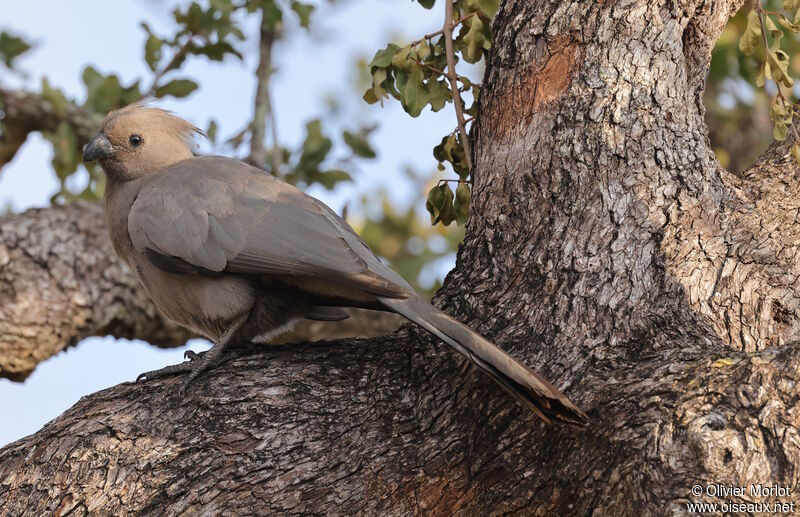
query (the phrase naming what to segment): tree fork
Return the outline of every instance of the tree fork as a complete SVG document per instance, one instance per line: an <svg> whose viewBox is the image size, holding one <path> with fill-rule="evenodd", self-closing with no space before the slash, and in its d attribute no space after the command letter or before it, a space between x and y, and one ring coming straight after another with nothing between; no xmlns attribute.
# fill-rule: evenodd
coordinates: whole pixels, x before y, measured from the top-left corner
<svg viewBox="0 0 800 517"><path fill-rule="evenodd" d="M685 513L687 501L721 501L689 492L693 484L797 486L800 455L796 401L800 391L800 348L797 341L798 168L777 145L740 179L721 169L708 146L701 95L713 43L742 0L629 1L625 2L508 0L499 8L474 131L474 193L466 240L436 301L547 376L594 418L587 431L545 426L457 356L412 328L373 340L242 350L201 380L196 394L182 401L173 395L177 379L144 385L124 384L88 397L35 434L0 450L0 506L15 513L189 513L222 511L258 513L477 514L495 513L612 515Z"/></svg>

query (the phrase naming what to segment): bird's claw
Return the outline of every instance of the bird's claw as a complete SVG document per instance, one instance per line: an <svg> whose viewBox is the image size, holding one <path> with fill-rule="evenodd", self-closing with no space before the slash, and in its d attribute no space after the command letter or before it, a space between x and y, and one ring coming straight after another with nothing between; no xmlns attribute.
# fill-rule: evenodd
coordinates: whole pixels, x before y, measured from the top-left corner
<svg viewBox="0 0 800 517"><path fill-rule="evenodd" d="M193 361L201 358L207 352L203 352L197 353L192 350L186 350L184 353L184 359L188 359L189 361Z"/></svg>
<svg viewBox="0 0 800 517"><path fill-rule="evenodd" d="M142 373L137 376L136 381L137 382L144 380L148 381L171 376L178 374L192 371L191 362L184 362L173 365L167 366L159 370L148 371Z"/></svg>

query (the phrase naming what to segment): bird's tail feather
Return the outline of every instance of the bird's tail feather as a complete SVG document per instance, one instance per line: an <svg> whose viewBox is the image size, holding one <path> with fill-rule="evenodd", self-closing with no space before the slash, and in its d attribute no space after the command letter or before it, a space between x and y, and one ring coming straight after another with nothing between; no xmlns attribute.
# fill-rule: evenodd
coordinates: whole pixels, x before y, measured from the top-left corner
<svg viewBox="0 0 800 517"><path fill-rule="evenodd" d="M586 425L590 419L562 393L539 374L527 367L468 327L435 308L420 298L413 296L405 299L381 298L381 302L391 309L424 328L441 339L487 373L518 400L537 414L546 422L553 420L574 425Z"/></svg>

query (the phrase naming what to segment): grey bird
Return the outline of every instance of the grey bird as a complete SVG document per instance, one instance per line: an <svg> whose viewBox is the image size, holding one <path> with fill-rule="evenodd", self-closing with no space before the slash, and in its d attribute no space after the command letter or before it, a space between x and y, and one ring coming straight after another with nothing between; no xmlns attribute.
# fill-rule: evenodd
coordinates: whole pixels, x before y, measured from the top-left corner
<svg viewBox="0 0 800 517"><path fill-rule="evenodd" d="M137 381L186 372L181 391L204 370L215 364L230 343L265 342L285 331L300 319L337 320L347 316L341 307L355 307L393 311L426 329L466 357L544 420L582 425L588 422L587 416L547 380L466 326L437 309L415 293L412 287L378 258L343 219L318 200L255 167L224 156L193 156L191 139L201 131L175 115L141 102L108 114L100 131L84 149L83 160L99 162L106 174L105 209L112 242L116 253L131 267L159 310L167 317L214 342L214 346L204 354L187 353L190 361L142 374Z"/></svg>

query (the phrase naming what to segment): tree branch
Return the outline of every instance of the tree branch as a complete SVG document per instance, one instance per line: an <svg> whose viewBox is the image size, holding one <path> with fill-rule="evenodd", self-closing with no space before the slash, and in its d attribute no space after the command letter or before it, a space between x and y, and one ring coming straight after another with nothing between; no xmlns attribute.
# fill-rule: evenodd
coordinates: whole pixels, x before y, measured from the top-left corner
<svg viewBox="0 0 800 517"><path fill-rule="evenodd" d="M109 334L119 337L144 339L158 346L180 346L191 336L188 332L162 319L126 265L113 253L107 233L102 205L95 203L77 202L69 205L28 211L22 214L0 218L0 351L0 376L21 380L33 371L37 364L86 337Z"/></svg>
<svg viewBox="0 0 800 517"><path fill-rule="evenodd" d="M273 145L272 160L273 174L280 176L280 158L278 154L278 141L276 121L269 90L272 71L272 49L276 36L274 28L267 18L266 13L262 13L259 48L259 62L256 72L256 93L254 103L254 112L248 162L264 168L267 160L265 143L266 135L266 123L269 118L273 137Z"/></svg>
<svg viewBox="0 0 800 517"><path fill-rule="evenodd" d="M81 144L88 142L100 127L103 117L88 111L71 103L67 104L63 111L58 110L52 103L38 94L29 92L5 89L0 87L0 110L3 115L0 121L4 132L0 137L0 167L11 161L29 133L39 131L55 131L61 122L66 122L75 132Z"/></svg>
<svg viewBox="0 0 800 517"><path fill-rule="evenodd" d="M455 57L453 45L452 32L454 26L453 21L453 0L445 0L445 19L442 31L445 43L445 49L447 64L447 74L452 92L454 105L457 117L458 127L462 142L468 169L472 172L472 159L471 148L465 122L462 99L458 87L458 82L455 66Z"/></svg>
<svg viewBox="0 0 800 517"><path fill-rule="evenodd" d="M145 98L154 96L159 86L159 82L166 74L175 69L183 62L195 36L195 33L190 33L184 42L173 55L169 62L165 64L165 66L155 72L150 86L143 96Z"/></svg>

